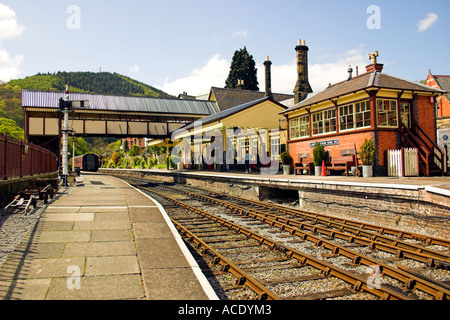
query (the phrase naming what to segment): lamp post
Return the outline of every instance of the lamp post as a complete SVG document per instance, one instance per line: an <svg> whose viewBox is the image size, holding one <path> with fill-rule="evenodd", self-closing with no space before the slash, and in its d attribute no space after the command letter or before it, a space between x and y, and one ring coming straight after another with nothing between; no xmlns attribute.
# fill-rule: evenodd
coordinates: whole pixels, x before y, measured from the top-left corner
<svg viewBox="0 0 450 320"><path fill-rule="evenodd" d="M68 145L69 133L72 132L75 137L75 131L69 129L69 113L72 107L77 108L89 108L90 106L89 101L69 101L69 93L68 86L66 83L66 89L64 93L64 99L60 97L59 103L59 107L60 111L64 113L63 129L61 130L62 136L62 175L63 185L67 187L68 167Z"/></svg>
<svg viewBox="0 0 450 320"><path fill-rule="evenodd" d="M62 133L62 175L63 185L67 187L68 167L68 147L69 125L69 113L71 106L71 101L69 101L69 94L68 85L66 85L65 96L64 100L61 98L59 101L59 109L63 112L64 116L63 126Z"/></svg>

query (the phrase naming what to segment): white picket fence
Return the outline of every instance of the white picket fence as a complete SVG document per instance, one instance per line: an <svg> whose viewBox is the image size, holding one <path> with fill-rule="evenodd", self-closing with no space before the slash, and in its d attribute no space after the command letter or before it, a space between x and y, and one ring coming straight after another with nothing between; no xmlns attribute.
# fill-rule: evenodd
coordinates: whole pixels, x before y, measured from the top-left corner
<svg viewBox="0 0 450 320"><path fill-rule="evenodd" d="M388 176L394 177L417 176L419 175L418 150L414 148L404 148L396 150L387 150L387 160Z"/></svg>

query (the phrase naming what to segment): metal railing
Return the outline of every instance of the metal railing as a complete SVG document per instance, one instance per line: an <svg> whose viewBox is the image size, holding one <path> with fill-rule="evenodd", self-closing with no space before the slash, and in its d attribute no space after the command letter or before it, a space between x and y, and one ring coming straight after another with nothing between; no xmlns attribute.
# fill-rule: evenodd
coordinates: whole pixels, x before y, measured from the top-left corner
<svg viewBox="0 0 450 320"><path fill-rule="evenodd" d="M46 149L36 145L20 140L16 140L9 137L6 135L0 135L0 179L4 180L39 174L49 173L57 171L57 166L58 160L57 155Z"/></svg>

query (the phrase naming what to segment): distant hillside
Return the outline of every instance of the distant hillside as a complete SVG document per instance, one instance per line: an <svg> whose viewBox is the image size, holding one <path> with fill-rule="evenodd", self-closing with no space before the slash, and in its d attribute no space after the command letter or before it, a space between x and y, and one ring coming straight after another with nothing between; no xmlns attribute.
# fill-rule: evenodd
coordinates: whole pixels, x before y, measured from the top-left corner
<svg viewBox="0 0 450 320"><path fill-rule="evenodd" d="M166 93L153 87L116 73L102 72L98 73L88 72L59 72L51 74L39 74L21 79L12 80L7 83L0 83L0 118L13 119L19 127L23 128L23 114L21 106L21 95L22 89L42 91L65 91L65 84L69 84L69 91L98 94L108 94L130 96L144 96L164 98L168 97L174 98Z"/></svg>
<svg viewBox="0 0 450 320"><path fill-rule="evenodd" d="M67 83L69 86L69 91L74 92L78 92L102 94L160 97L163 98L172 96L153 87L116 73L102 72L98 73L88 72L59 72L51 74L39 74L22 79L12 80L7 83L13 87L18 86L22 89L45 91L64 91Z"/></svg>

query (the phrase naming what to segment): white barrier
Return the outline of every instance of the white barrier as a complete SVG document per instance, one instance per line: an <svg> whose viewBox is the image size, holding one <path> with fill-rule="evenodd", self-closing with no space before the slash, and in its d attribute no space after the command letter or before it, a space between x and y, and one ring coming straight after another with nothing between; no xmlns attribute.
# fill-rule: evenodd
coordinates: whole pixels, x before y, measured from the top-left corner
<svg viewBox="0 0 450 320"><path fill-rule="evenodd" d="M387 150L387 166L388 176L394 177L417 176L419 175L418 152L417 148L404 148L396 150Z"/></svg>

